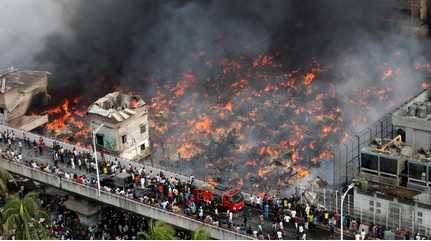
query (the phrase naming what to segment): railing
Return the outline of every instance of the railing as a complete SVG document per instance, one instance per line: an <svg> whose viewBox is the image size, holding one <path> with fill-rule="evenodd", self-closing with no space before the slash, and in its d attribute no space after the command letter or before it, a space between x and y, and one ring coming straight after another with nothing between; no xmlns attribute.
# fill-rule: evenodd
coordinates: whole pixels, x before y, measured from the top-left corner
<svg viewBox="0 0 431 241"><path fill-rule="evenodd" d="M39 135L14 128L8 126L0 123L0 130L1 132L5 131L14 132L17 138L21 138L25 137L30 139L30 141L38 141L41 137L47 147L53 148L55 142L56 143L64 148L68 150L73 150L74 148L79 151L86 152L93 154L92 150L82 147L72 145L64 142ZM188 182L189 178L190 177L175 173L167 170L163 168L157 168L136 162L132 162L109 154L103 154L104 160L110 161L114 161L116 159L122 164L120 165L127 166L130 162L134 166L139 168L143 166L145 170L151 171L154 173L164 172L165 176L170 176L175 177L184 182ZM198 186L209 186L205 181L201 180L195 178L194 184ZM98 160L102 160L102 155L98 152Z"/></svg>
<svg viewBox="0 0 431 241"><path fill-rule="evenodd" d="M206 227L211 237L218 239L252 239L252 237L241 234L234 231L199 221L183 215L149 205L121 195L115 194L103 190L99 191L102 195L98 196L98 190L93 187L62 178L56 175L38 170L10 160L6 160L8 162L0 161L0 166L12 172L26 176L40 182L57 187L63 190L69 191L96 200L112 205L155 219L163 220L176 226L190 230L194 230L202 226ZM175 219L181 219L180 221Z"/></svg>

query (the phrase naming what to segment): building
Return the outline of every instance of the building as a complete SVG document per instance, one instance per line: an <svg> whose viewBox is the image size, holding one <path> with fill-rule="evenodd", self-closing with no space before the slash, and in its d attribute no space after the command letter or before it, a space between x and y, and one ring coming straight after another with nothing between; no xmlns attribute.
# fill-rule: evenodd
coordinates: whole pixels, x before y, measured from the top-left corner
<svg viewBox="0 0 431 241"><path fill-rule="evenodd" d="M89 107L88 112L91 123L91 128L95 129L104 124L96 135L96 144L107 151L118 154L120 157L130 159L139 159L148 156L150 151L148 115L148 110L145 102L138 95L129 95L118 92L113 92L97 100Z"/></svg>
<svg viewBox="0 0 431 241"><path fill-rule="evenodd" d="M10 68L0 73L0 122L5 123L13 127L29 131L38 127L48 122L48 115L33 115L35 114L26 115L30 107L45 104L50 97L47 93L48 79L48 72L44 71L20 71L14 68Z"/></svg>
<svg viewBox="0 0 431 241"><path fill-rule="evenodd" d="M370 188L365 192L355 189L354 200L354 208L363 210L368 217L372 216L375 223L378 218L381 224L394 228L401 227L414 232L418 231L427 235L431 235L431 111L431 90L426 90L413 98L398 109L392 113L393 138L377 138L369 145L361 149L359 169L359 175L369 180Z"/></svg>

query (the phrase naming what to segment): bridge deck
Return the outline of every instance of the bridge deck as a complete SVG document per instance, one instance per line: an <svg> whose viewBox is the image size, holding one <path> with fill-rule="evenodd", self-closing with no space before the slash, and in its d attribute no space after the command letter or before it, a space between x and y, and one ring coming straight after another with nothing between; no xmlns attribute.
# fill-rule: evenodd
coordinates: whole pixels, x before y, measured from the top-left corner
<svg viewBox="0 0 431 241"><path fill-rule="evenodd" d="M48 185L98 201L111 205L151 218L163 221L172 225L189 230L195 230L200 227L204 226L212 238L219 239L235 240L242 239L252 239L252 237L248 236L220 227L207 224L183 215L163 209L139 202L121 195L117 195L109 192L101 191L99 197L97 189L92 187L61 178L56 175L38 170L27 166L23 163L19 163L5 158L1 158L0 163L0 167L17 174ZM167 175L176 177L183 181L187 181L188 177L151 167L145 166L145 170L152 170L154 174L161 171ZM17 138L22 138L24 132L4 125L0 125L0 132L6 131L13 131ZM30 157L34 160L36 159L40 162L49 163L53 161L49 159L49 155L33 157ZM25 136L31 140L37 140L41 137L31 133L25 132ZM47 147L52 148L54 140L42 136ZM57 141L57 143L67 149L72 150L75 146ZM196 179L196 183L200 186L207 186L205 182ZM115 156L104 155L104 158L113 160ZM128 160L119 160L124 165L128 165ZM87 149L76 147L79 150L90 152ZM133 163L134 167L142 164ZM29 155L28 151L26 154ZM28 159L28 157L23 158Z"/></svg>

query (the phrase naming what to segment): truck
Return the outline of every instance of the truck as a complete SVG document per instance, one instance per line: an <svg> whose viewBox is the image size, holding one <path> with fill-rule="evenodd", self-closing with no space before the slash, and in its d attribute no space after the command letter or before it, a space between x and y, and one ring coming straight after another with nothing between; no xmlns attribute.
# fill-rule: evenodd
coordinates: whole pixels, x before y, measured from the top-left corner
<svg viewBox="0 0 431 241"><path fill-rule="evenodd" d="M242 210L245 206L245 201L243 195L239 189L231 188L225 188L217 185L214 189L206 188L193 188L192 193L194 199L199 202L214 203L222 209L228 210L232 212L237 212Z"/></svg>
<svg viewBox="0 0 431 241"><path fill-rule="evenodd" d="M131 174L127 173L120 173L115 175L109 176L102 176L100 183L101 187L106 186L113 189L117 188L124 189L133 188L133 180Z"/></svg>

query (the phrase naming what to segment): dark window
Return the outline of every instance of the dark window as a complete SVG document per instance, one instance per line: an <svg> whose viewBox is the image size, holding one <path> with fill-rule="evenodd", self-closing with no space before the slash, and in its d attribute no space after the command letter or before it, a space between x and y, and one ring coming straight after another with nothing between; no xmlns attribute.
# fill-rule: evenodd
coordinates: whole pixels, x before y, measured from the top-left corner
<svg viewBox="0 0 431 241"><path fill-rule="evenodd" d="M380 157L380 171L392 174L397 174L397 165L398 161L396 159L392 159L384 157Z"/></svg>
<svg viewBox="0 0 431 241"><path fill-rule="evenodd" d="M410 178L419 179L417 180L422 180L423 174L424 172L426 176L426 166L420 164L414 163L409 163L408 166L408 174Z"/></svg>
<svg viewBox="0 0 431 241"><path fill-rule="evenodd" d="M124 135L122 137L122 142L123 144L127 143L127 137L128 136Z"/></svg>
<svg viewBox="0 0 431 241"><path fill-rule="evenodd" d="M96 141L97 145L104 146L104 140L103 135L97 134L96 135Z"/></svg>
<svg viewBox="0 0 431 241"><path fill-rule="evenodd" d="M400 128L398 129L397 130L397 135L401 135L402 142L405 142L406 140L406 134L404 130Z"/></svg>
<svg viewBox="0 0 431 241"><path fill-rule="evenodd" d="M141 147L141 151L144 151L146 147L145 144L142 144Z"/></svg>
<svg viewBox="0 0 431 241"><path fill-rule="evenodd" d="M230 198L230 201L235 204L241 202L243 199L243 197L241 193L240 192L236 194Z"/></svg>
<svg viewBox="0 0 431 241"><path fill-rule="evenodd" d="M4 114L4 108L0 108L0 114Z"/></svg>
<svg viewBox="0 0 431 241"><path fill-rule="evenodd" d="M141 124L140 127L140 133L142 134L146 132L146 124Z"/></svg>
<svg viewBox="0 0 431 241"><path fill-rule="evenodd" d="M378 167L378 157L374 155L371 155L362 153L361 156L361 167L377 171Z"/></svg>

